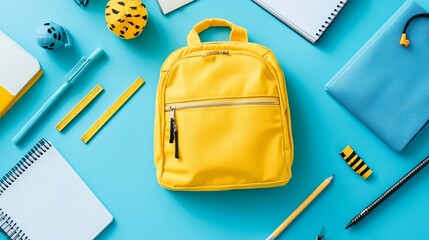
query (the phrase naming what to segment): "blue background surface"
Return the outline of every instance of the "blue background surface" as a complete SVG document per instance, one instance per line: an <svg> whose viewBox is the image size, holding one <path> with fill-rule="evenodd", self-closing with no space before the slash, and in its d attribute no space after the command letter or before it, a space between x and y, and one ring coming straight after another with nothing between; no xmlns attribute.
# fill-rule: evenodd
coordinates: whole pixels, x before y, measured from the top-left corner
<svg viewBox="0 0 429 240"><path fill-rule="evenodd" d="M149 13L149 22L141 36L133 40L123 40L110 33L105 25L104 10L107 1L92 0L87 8L78 7L72 0L57 1L40 0L36 1L3 1L0 10L0 29L38 58L45 74L0 121L0 175L6 173L31 146L42 137L51 140L72 166L114 216L115 220L97 239L265 239L328 175L337 174L334 181L284 232L279 239L315 239L321 228L326 227L326 240L343 239L428 239L429 233L427 226L429 187L429 170L425 169L360 223L351 229L343 230L349 220L428 154L429 131L424 131L403 153L395 153L328 95L323 86L402 4L404 0L352 0L319 43L314 46L249 0L198 0L164 17L155 0L145 0ZM292 180L284 188L218 192L173 192L163 189L157 184L153 159L153 126L155 97L161 64L172 51L186 44L186 36L194 24L208 17L225 18L248 29L250 41L257 42L272 49L284 70L289 96L295 145L295 157ZM63 77L82 56L87 56L97 47L103 48L107 55L93 65L37 125L18 147L10 140L44 102L63 82ZM97 135L89 144L82 143L80 137L92 124L138 76L144 77L146 83ZM50 19L67 28L73 37L75 47L50 52L38 47L33 34L39 25ZM54 127L78 101L98 83L106 89L84 112L60 134ZM348 168L338 153L349 143L375 172L366 182ZM202 40L226 40L228 31L216 29L203 33ZM419 0L422 6L429 9L428 1Z"/></svg>

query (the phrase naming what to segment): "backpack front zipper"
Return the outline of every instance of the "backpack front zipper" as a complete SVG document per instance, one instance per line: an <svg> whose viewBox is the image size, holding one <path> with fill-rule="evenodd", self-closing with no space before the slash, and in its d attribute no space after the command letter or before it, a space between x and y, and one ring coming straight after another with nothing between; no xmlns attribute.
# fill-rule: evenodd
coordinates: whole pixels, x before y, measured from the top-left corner
<svg viewBox="0 0 429 240"><path fill-rule="evenodd" d="M249 105L279 105L279 102L277 98L271 100L247 100L235 101L213 102L205 102L195 103L197 102L191 103L191 102L184 104L180 103L173 105L166 105L166 111L170 111L170 136L169 143L175 143L175 158L179 159L178 140L178 132L177 123L175 118L175 114L176 110L185 109L195 108L214 107L226 107L230 106Z"/></svg>

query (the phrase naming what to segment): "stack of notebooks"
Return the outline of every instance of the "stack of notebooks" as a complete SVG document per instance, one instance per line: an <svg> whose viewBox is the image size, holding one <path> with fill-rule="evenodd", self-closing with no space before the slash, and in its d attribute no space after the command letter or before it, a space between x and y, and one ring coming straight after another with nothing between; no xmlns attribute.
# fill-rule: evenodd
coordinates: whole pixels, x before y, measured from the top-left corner
<svg viewBox="0 0 429 240"><path fill-rule="evenodd" d="M113 220L112 216L81 179L52 144L42 138L0 181L0 227L6 235L12 239L33 240L88 240L93 239Z"/></svg>

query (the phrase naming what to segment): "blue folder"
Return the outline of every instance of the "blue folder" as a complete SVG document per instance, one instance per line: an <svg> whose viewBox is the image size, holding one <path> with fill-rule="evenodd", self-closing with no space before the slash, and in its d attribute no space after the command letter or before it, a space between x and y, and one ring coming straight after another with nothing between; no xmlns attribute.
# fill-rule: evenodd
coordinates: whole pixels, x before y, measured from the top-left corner
<svg viewBox="0 0 429 240"><path fill-rule="evenodd" d="M404 25L413 15L427 12L419 5L411 0L404 3L400 8L355 55L326 85L326 91L363 123L395 151L400 151L416 137L427 125L429 118L429 37L427 32L429 28L429 20L422 18L413 20L407 30L407 35L411 45L407 49L399 44Z"/></svg>

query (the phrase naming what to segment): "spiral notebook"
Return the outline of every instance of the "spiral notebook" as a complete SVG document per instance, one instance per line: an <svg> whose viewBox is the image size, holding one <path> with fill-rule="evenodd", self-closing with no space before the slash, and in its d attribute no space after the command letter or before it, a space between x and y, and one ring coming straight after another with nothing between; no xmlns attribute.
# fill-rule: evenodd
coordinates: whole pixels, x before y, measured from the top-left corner
<svg viewBox="0 0 429 240"><path fill-rule="evenodd" d="M290 27L312 43L315 44L326 30L331 24L346 4L347 4L348 0L252 0L255 2L267 11Z"/></svg>
<svg viewBox="0 0 429 240"><path fill-rule="evenodd" d="M94 239L114 218L81 179L57 150L50 142L42 139L0 180L0 227L6 235L12 239L51 240L77 240Z"/></svg>

